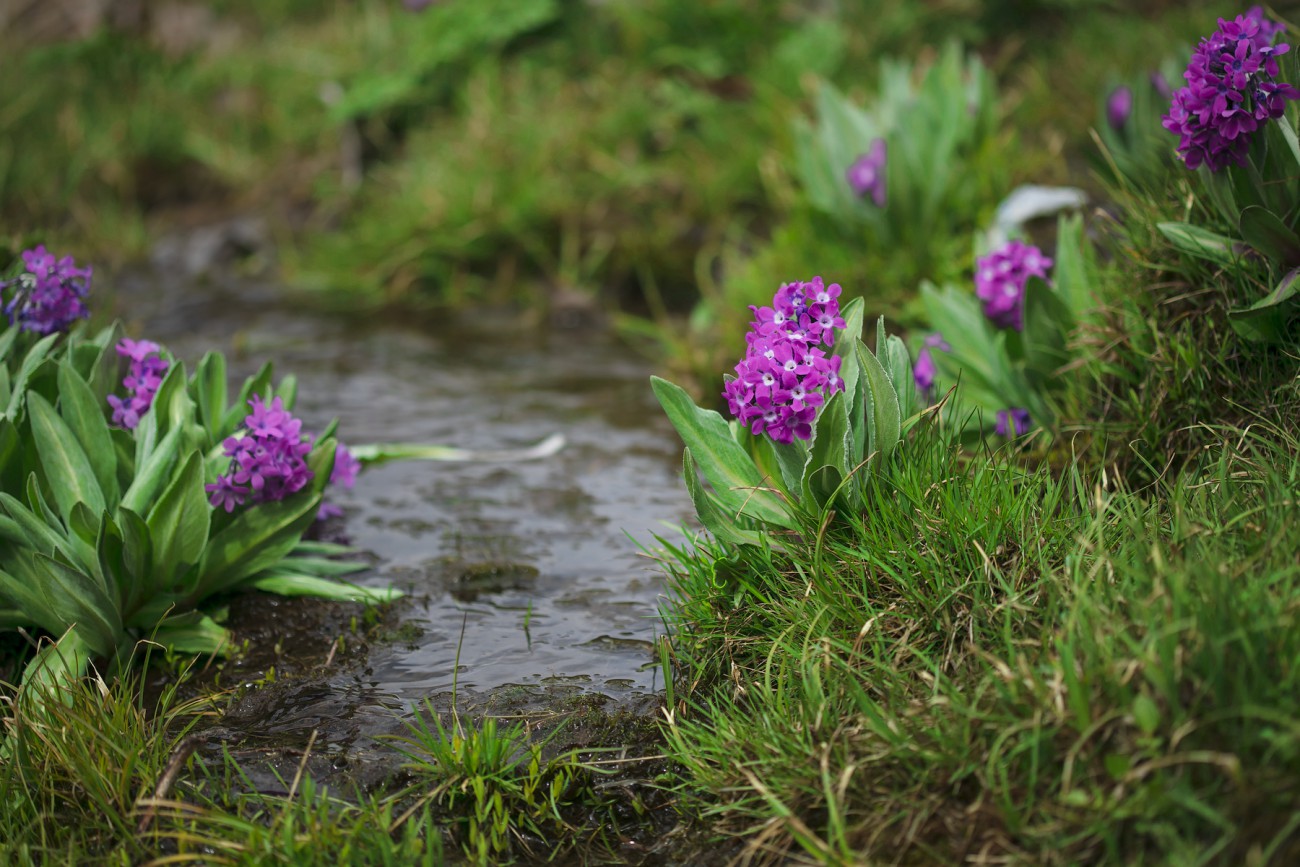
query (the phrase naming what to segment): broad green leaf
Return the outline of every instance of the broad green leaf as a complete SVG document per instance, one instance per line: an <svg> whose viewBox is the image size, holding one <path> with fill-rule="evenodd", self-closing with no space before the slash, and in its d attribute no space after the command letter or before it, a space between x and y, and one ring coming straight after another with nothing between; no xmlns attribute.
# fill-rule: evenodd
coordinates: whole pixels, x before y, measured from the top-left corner
<svg viewBox="0 0 1300 867"><path fill-rule="evenodd" d="M245 507L227 526L210 539L197 571L197 586L191 591L195 605L213 593L232 589L249 577L273 566L292 551L302 534L315 518L321 498L319 494L305 491L281 501L256 504Z"/></svg>
<svg viewBox="0 0 1300 867"><path fill-rule="evenodd" d="M112 656L123 636L123 625L114 600L109 597L102 586L92 577L78 569L46 555L35 553L30 559L42 580L38 588L45 606L68 626L77 625L79 633L89 646L99 655Z"/></svg>
<svg viewBox="0 0 1300 867"><path fill-rule="evenodd" d="M680 387L657 377L651 377L652 387L661 405L714 490L719 503L724 510L734 515L744 514L769 523L794 529L785 509L774 493L762 489L765 482L749 456L732 436L727 424L717 412L699 408Z"/></svg>
<svg viewBox="0 0 1300 867"><path fill-rule="evenodd" d="M167 618L152 631L151 639L176 652L190 654L229 655L233 648L230 632L208 616L195 612L189 612L191 616Z"/></svg>
<svg viewBox="0 0 1300 867"><path fill-rule="evenodd" d="M307 574L295 573L286 569L274 569L250 581L248 585L259 590L284 596L310 596L339 601L350 601L371 604L387 603L402 597L404 593L394 588L371 588L343 583Z"/></svg>
<svg viewBox="0 0 1300 867"><path fill-rule="evenodd" d="M1273 343L1284 343L1290 335L1294 320L1300 312L1300 267L1287 273L1272 291L1249 308L1229 311L1229 320L1234 329L1244 338L1258 342Z"/></svg>
<svg viewBox="0 0 1300 867"><path fill-rule="evenodd" d="M153 562L149 582L155 586L168 587L178 572L187 570L200 559L207 542L212 512L204 488L202 455L197 451L193 451L148 514L146 521L153 547Z"/></svg>
<svg viewBox="0 0 1300 867"><path fill-rule="evenodd" d="M0 595L6 602L24 615L27 623L33 623L50 634L59 634L67 628L67 624L59 614L47 604L38 586L40 572L30 564L30 558L21 558L9 563L15 574L0 570Z"/></svg>
<svg viewBox="0 0 1300 867"><path fill-rule="evenodd" d="M1078 321L1085 313L1097 307L1095 263L1091 245L1084 236L1082 215L1077 214L1061 216L1058 220L1058 231L1055 261L1053 267L1053 289L1068 307L1074 319Z"/></svg>
<svg viewBox="0 0 1300 867"><path fill-rule="evenodd" d="M1031 277L1026 281L1024 305L1024 329L1020 336L1023 340L1025 368L1031 384L1041 388L1051 380L1057 370L1070 360L1066 345L1067 336L1074 326L1073 318L1068 307L1043 279Z"/></svg>
<svg viewBox="0 0 1300 867"><path fill-rule="evenodd" d="M123 610L128 612L136 609L156 593L158 589L152 580L153 545L148 525L142 516L123 504L117 509L115 525L121 538L121 555L123 570L119 577L119 595L123 602Z"/></svg>
<svg viewBox="0 0 1300 867"><path fill-rule="evenodd" d="M11 419L18 418L23 401L27 394L26 390L29 382L46 359L51 349L59 337L57 332L43 338L31 347L24 359L18 373L11 385L11 394L5 413Z"/></svg>
<svg viewBox="0 0 1300 867"><path fill-rule="evenodd" d="M368 563L352 560L341 560L322 557L299 556L298 553L303 549L301 544L294 547L294 555L285 558L282 562L285 569L298 573L315 575L323 577L339 576L365 570L371 567Z"/></svg>
<svg viewBox="0 0 1300 867"><path fill-rule="evenodd" d="M377 465L392 461L419 460L450 462L479 461L515 461L545 458L558 453L566 444L565 436L555 433L531 446L517 449L475 450L417 443L377 443L349 446L348 450L354 458L364 465Z"/></svg>
<svg viewBox="0 0 1300 867"><path fill-rule="evenodd" d="M179 428L173 428L144 458L142 463L137 463L137 474L129 487L123 495L121 502L122 506L138 514L147 514L155 498L170 478L172 469L178 458L184 432Z"/></svg>
<svg viewBox="0 0 1300 867"><path fill-rule="evenodd" d="M856 347L862 374L869 384L867 414L869 434L866 457L877 454L882 461L890 455L901 437L901 411L898 398L889 379L880 363L865 345L859 341Z"/></svg>
<svg viewBox="0 0 1300 867"><path fill-rule="evenodd" d="M1300 264L1300 238L1273 213L1261 207L1252 206L1244 209L1240 216L1240 230L1245 241L1275 266L1286 268L1293 268Z"/></svg>
<svg viewBox="0 0 1300 867"><path fill-rule="evenodd" d="M38 515L21 502L7 493L0 492L0 505L14 522L24 535L26 546L37 552L48 553L60 551L66 556L71 557L73 553L71 542L61 533L52 528L43 516Z"/></svg>
<svg viewBox="0 0 1300 867"><path fill-rule="evenodd" d="M1176 248L1195 257L1223 265L1232 265L1239 261L1242 251L1241 242L1188 223L1174 222L1162 222L1157 224L1157 228Z"/></svg>
<svg viewBox="0 0 1300 867"><path fill-rule="evenodd" d="M700 482L695 462L692 460L690 450L686 449L683 454L683 478L701 524L721 543L733 545L761 545L763 535L756 531L739 526L735 516L724 511L710 493L706 491Z"/></svg>
<svg viewBox="0 0 1300 867"><path fill-rule="evenodd" d="M39 703L53 698L65 702L70 701L69 686L88 671L94 648L82 637L83 629L73 626L53 633L62 637L55 643L44 644L24 668L21 683L22 695Z"/></svg>
<svg viewBox="0 0 1300 867"><path fill-rule="evenodd" d="M222 425L227 409L228 389L225 356L219 352L207 352L199 363L192 379L195 402L198 408L200 421L208 432L210 439L205 445L209 447L223 440L226 434L222 430Z"/></svg>
<svg viewBox="0 0 1300 867"><path fill-rule="evenodd" d="M84 503L97 515L105 510L105 498L86 453L73 433L45 399L38 394L28 394L28 406L31 428L46 481L65 521L69 520L73 506L77 503Z"/></svg>
<svg viewBox="0 0 1300 867"><path fill-rule="evenodd" d="M915 410L917 391L910 354L903 340L895 335L890 335L887 340L885 356L880 358L883 364L888 359L887 371L900 401L900 412L904 419L910 418Z"/></svg>
<svg viewBox="0 0 1300 867"><path fill-rule="evenodd" d="M833 394L820 411L815 426L814 436L800 486L809 511L820 510L832 505L831 498L858 463L847 410L849 398L843 391ZM851 506L856 508L856 484L848 487Z"/></svg>
<svg viewBox="0 0 1300 867"><path fill-rule="evenodd" d="M116 455L109 427L103 409L85 381L65 362L59 366L58 378L60 395L59 406L61 415L83 449L105 501L110 508L115 505L119 497Z"/></svg>

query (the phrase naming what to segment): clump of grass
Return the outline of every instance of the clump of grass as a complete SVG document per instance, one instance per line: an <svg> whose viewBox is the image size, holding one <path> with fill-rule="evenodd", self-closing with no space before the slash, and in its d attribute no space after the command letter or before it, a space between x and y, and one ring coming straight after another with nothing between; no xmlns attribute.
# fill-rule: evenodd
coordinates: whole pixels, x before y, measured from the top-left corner
<svg viewBox="0 0 1300 867"><path fill-rule="evenodd" d="M1300 796L1294 782L1300 754L1295 659L1300 580L1291 552L1300 536L1294 501L1296 441L1284 435L1219 431L1226 437L1207 459L1165 482L1156 501L1105 485L1077 465L1062 475L1020 471L1001 454L961 458L930 431L913 441L880 484L877 508L821 542L725 552L706 543L675 556L678 694L692 685L667 726L672 755L686 768L689 792L734 832L750 834L754 853L777 861L794 846L824 863L855 863L876 857L949 864L979 855L1033 863L1147 863L1208 852L1231 863L1278 856L1293 846Z"/></svg>

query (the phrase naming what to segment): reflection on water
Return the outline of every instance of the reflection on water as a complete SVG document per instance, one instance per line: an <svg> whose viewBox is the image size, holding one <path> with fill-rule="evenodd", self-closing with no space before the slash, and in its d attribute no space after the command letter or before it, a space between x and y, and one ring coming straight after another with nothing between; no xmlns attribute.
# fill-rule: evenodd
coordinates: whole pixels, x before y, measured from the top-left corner
<svg viewBox="0 0 1300 867"><path fill-rule="evenodd" d="M350 680L337 686L363 702L392 707L450 689L463 626L458 687L480 693L507 684L554 684L609 693L651 691L657 683L650 649L662 626L656 615L662 585L655 565L637 552L636 543L685 520L692 510L678 478L680 445L649 391L647 365L601 335L576 330L557 333L503 329L479 318L374 321L304 312L279 299L273 288L242 285L172 287L146 278L132 282L116 299L131 335L161 341L191 366L208 348L227 351L232 377L241 379L270 358L279 372L299 377L298 414L316 430L336 415L344 442L421 441L481 449L522 447L558 430L569 442L557 456L530 463L491 464L394 463L365 470L354 489L331 497L347 511L346 532L357 546L372 553L377 567L361 583L400 585L414 596L403 614L417 637L374 650L362 686ZM338 713L336 694L321 711Z"/></svg>

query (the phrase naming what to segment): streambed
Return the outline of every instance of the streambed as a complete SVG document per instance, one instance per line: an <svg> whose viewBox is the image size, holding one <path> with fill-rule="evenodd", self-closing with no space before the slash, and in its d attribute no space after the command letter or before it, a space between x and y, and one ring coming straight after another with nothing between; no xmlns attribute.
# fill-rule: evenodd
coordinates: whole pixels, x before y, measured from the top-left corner
<svg viewBox="0 0 1300 867"><path fill-rule="evenodd" d="M131 336L159 341L191 366L209 348L226 351L234 384L271 359L278 375L294 373L299 381L297 413L316 431L337 415L343 442L416 441L480 449L520 448L559 432L568 443L557 455L536 461L465 463L398 462L366 469L353 490L330 493L347 514L337 526L374 565L354 579L366 585L396 585L411 595L393 609L392 640L375 642L368 652L311 679L310 685L248 719L249 735L299 740L317 731L317 749L338 758L395 729L413 703L428 699L445 708L455 687L461 704L491 705L504 695L516 710L569 695L648 709L663 682L651 650L664 628L657 614L664 588L658 568L636 548L657 533L673 535L693 511L679 479L680 445L647 386L650 369L642 360L598 330L527 327L490 315L367 318L303 310L273 285L221 280L181 287L162 277L138 276L126 281L116 301ZM329 645L347 624L299 615L301 605L271 599L251 613L248 600L234 606L231 625L265 644L280 619L285 629L273 651L286 656Z"/></svg>

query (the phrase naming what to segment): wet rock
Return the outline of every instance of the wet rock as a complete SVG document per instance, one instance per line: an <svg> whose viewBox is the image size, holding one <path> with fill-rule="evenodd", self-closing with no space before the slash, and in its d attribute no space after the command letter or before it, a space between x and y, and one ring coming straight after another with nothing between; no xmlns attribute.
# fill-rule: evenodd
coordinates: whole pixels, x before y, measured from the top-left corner
<svg viewBox="0 0 1300 867"><path fill-rule="evenodd" d="M158 269L191 277L208 275L251 257L268 258L272 248L266 221L261 217L241 216L220 222L166 235L156 243L151 255L152 262Z"/></svg>

